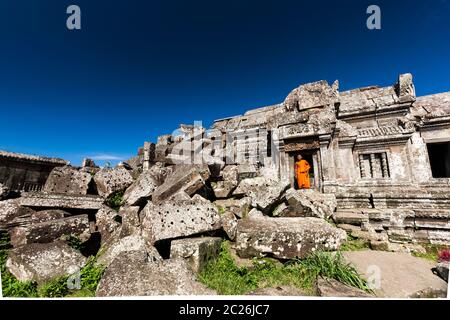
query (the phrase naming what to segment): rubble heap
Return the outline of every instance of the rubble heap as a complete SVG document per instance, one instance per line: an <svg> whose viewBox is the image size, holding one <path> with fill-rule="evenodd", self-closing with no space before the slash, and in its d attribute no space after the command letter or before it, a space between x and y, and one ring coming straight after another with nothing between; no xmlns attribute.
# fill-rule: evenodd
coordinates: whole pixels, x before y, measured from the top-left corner
<svg viewBox="0 0 450 320"><path fill-rule="evenodd" d="M450 244L450 151L450 111L450 93L416 98L411 74L401 75L395 85L383 88L369 87L339 93L338 82L330 86L325 80L304 85L293 90L283 103L248 111L242 116L217 120L209 131L199 125L183 125L173 134L159 137L157 143L146 142L136 156L114 168L100 168L87 158L81 167L74 167L58 160L47 160L53 167L38 188L11 188L5 169L0 170L0 229L9 231L12 247L7 263L8 270L19 279L43 282L58 276L70 274L87 263L87 257L93 255L107 269L97 289L97 296L215 294L197 281L196 274L202 271L207 262L217 256L222 240L229 240L240 258L267 257L281 260L302 259L316 251L336 251L347 238L347 233L370 240L379 247L391 243L431 243ZM293 158L300 153L311 165L311 190L296 190ZM82 254L68 246L74 239L86 245ZM435 156L440 149L445 163ZM42 164L43 159L29 158Z"/></svg>

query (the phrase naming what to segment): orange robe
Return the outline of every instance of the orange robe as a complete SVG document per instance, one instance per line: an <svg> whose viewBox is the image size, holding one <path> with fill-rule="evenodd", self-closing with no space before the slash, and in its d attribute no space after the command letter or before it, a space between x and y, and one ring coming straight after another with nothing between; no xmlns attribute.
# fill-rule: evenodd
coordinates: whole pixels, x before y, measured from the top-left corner
<svg viewBox="0 0 450 320"><path fill-rule="evenodd" d="M309 164L306 160L302 159L295 164L296 175L299 189L309 189L310 187L310 183L309 172L310 168L311 168Z"/></svg>

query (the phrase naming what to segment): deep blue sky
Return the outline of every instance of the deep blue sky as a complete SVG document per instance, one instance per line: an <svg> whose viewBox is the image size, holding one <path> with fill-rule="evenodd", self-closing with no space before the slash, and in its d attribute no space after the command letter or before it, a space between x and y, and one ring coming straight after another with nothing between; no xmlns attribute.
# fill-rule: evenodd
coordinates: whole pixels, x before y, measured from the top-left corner
<svg viewBox="0 0 450 320"><path fill-rule="evenodd" d="M450 0L415 1L411 0L367 1L363 0L321 1L172 0L149 1L63 0L0 0L0 149L62 157L78 165L83 157L106 158L126 158L133 155L145 140L155 141L158 135L172 132L179 124L202 120L207 126L215 119L240 114L251 108L282 102L287 94L299 84L324 79L330 82L339 79L342 90L371 85L389 85L395 82L398 74L408 72L414 73L417 94L422 95L450 90ZM82 31L66 30L66 7L71 4L80 5L82 12ZM382 31L371 31L366 28L366 8L371 4L378 4L382 11Z"/></svg>

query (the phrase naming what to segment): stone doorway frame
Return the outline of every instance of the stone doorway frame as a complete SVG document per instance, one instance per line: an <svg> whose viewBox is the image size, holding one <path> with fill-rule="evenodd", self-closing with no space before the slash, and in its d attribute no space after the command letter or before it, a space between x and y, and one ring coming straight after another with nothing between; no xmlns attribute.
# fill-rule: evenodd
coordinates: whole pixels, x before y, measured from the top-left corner
<svg viewBox="0 0 450 320"><path fill-rule="evenodd" d="M320 150L319 140L315 139L307 141L300 141L296 139L294 140L284 142L284 149L286 165L285 168L289 171L287 172L292 189L296 187L295 178L295 156L302 153L307 154L312 156L312 164L309 164L312 166L314 173L314 182L312 186L311 184L311 189L316 190L320 192L322 191L322 176Z"/></svg>

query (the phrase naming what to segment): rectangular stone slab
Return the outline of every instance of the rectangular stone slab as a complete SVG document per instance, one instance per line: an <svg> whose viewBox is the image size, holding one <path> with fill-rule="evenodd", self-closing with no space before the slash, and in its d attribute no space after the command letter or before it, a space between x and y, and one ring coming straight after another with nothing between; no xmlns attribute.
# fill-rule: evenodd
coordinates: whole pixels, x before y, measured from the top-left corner
<svg viewBox="0 0 450 320"><path fill-rule="evenodd" d="M90 232L90 225L88 215L79 215L66 218L32 224L22 227L16 227L10 231L11 243L15 248L26 244L35 243L50 243L62 237L71 235L76 237L83 241L89 240Z"/></svg>
<svg viewBox="0 0 450 320"><path fill-rule="evenodd" d="M238 222L236 241L236 249L239 256L243 258L270 256L282 259L305 258L311 253L318 250L327 251L333 251L338 249L347 236L345 231L334 227L322 219L309 217L303 218L275 218L263 217L261 218L253 218L243 219Z"/></svg>
<svg viewBox="0 0 450 320"><path fill-rule="evenodd" d="M84 196L64 195L41 193L24 193L19 201L21 206L36 208L57 208L72 209L95 210L99 210L102 205L104 200L98 196Z"/></svg>

